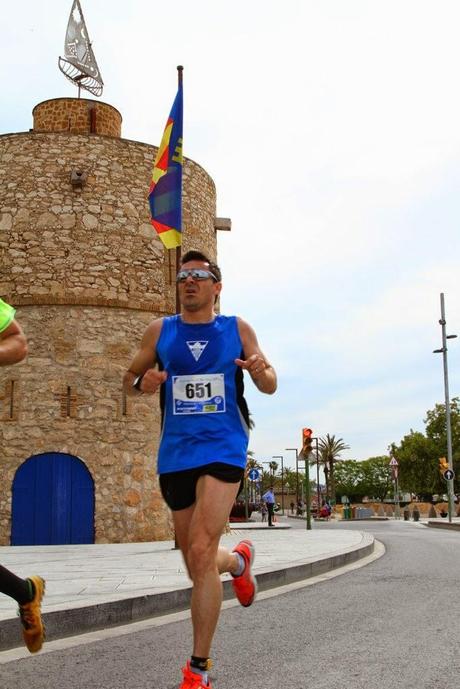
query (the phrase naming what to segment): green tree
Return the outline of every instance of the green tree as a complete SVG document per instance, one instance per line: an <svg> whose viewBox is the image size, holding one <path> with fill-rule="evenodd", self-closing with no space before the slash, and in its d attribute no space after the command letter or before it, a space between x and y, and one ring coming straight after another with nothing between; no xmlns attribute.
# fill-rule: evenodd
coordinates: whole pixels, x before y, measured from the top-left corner
<svg viewBox="0 0 460 689"><path fill-rule="evenodd" d="M272 460L269 464L269 469L272 475L275 476L276 472L278 469L278 464L277 462Z"/></svg>
<svg viewBox="0 0 460 689"><path fill-rule="evenodd" d="M278 463L274 461L270 461L268 464L268 470L262 468L261 479L261 489L262 493L272 486L275 491L281 491L281 474L277 475L276 472L278 468Z"/></svg>
<svg viewBox="0 0 460 689"><path fill-rule="evenodd" d="M334 503L336 498L335 481L334 472L336 462L339 460L341 452L349 448L342 438L336 438L335 435L330 436L328 433L325 438L320 438L318 444L320 462L322 463L325 475L328 498Z"/></svg>
<svg viewBox="0 0 460 689"><path fill-rule="evenodd" d="M270 470L266 470L262 467L261 474L261 481L260 485L262 494L265 492L273 485L274 489L276 489L274 478Z"/></svg>
<svg viewBox="0 0 460 689"><path fill-rule="evenodd" d="M447 486L439 471L439 457L447 457L446 409L444 404L436 404L434 409L427 411L424 421L426 428L426 435L412 430L402 440L398 446L394 442L391 446L392 452L400 464L400 489L414 492L430 500L433 493L445 493ZM453 466L456 476L454 483L454 491L458 492L460 488L459 474L460 470L460 398L454 397L450 403L450 411L453 458Z"/></svg>
<svg viewBox="0 0 460 689"><path fill-rule="evenodd" d="M390 491L392 482L391 483L390 459L387 455L386 456L373 457L363 461L349 460L343 460L337 463L335 468L336 492L339 497L346 495L352 501L359 501L366 496L383 501Z"/></svg>
<svg viewBox="0 0 460 689"><path fill-rule="evenodd" d="M447 457L447 436L446 413L445 404L436 404L434 409L428 411L425 420L427 438L433 441L436 446L437 451L438 469L439 467L439 457ZM454 472L455 470L454 490L460 490L460 399L455 396L450 402L450 418L452 449L452 457ZM446 490L446 483L441 477L438 470L440 485L440 492L444 493Z"/></svg>
<svg viewBox="0 0 460 689"><path fill-rule="evenodd" d="M441 479L438 467L438 451L436 443L422 433L411 430L402 440L399 446L392 444L391 453L397 459L399 466L399 486L402 491L413 492L426 499L430 500L433 493L445 491L445 485L441 488Z"/></svg>
<svg viewBox="0 0 460 689"><path fill-rule="evenodd" d="M293 470L288 467L286 467L283 472L284 476L284 480L285 492L295 492L296 488L296 474Z"/></svg>
<svg viewBox="0 0 460 689"><path fill-rule="evenodd" d="M390 464L390 456L379 456L377 457L372 457L362 462L362 479L361 488L363 496L367 496L373 498L383 501L391 491L392 483Z"/></svg>
<svg viewBox="0 0 460 689"><path fill-rule="evenodd" d="M426 436L438 443L446 449L447 445L446 422L446 411L445 404L436 404L434 409L428 411L424 420L426 427ZM459 450L460 442L460 398L454 397L450 402L450 416L452 440L453 447Z"/></svg>
<svg viewBox="0 0 460 689"><path fill-rule="evenodd" d="M363 479L362 463L355 460L342 460L335 466L336 495L339 500L342 496L346 496L353 502L360 501L363 495L361 491L362 477Z"/></svg>
<svg viewBox="0 0 460 689"><path fill-rule="evenodd" d="M254 455L253 451L248 451L247 456L246 470L255 469L261 469L262 467L261 463L257 460L254 457Z"/></svg>

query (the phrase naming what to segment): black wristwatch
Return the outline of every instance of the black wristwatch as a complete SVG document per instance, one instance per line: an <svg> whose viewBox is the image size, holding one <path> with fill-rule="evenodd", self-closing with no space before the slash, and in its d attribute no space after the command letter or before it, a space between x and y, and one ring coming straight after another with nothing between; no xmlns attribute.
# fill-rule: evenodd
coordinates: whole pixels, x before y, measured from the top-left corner
<svg viewBox="0 0 460 689"><path fill-rule="evenodd" d="M141 389L141 384L143 377L144 374L140 374L142 375L138 375L134 380L132 384L132 387L142 393L143 392Z"/></svg>

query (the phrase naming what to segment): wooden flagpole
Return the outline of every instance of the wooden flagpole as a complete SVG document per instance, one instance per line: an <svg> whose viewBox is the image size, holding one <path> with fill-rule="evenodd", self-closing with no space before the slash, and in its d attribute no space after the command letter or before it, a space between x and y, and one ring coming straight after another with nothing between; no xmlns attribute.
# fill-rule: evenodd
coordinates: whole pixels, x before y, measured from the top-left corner
<svg viewBox="0 0 460 689"><path fill-rule="evenodd" d="M176 275L180 268L181 252L181 245L176 248ZM183 66L177 66L178 76L178 88L181 88L183 83ZM176 314L180 313L180 305L179 298L178 285L176 282ZM182 203L182 188L181 190L181 205Z"/></svg>
<svg viewBox="0 0 460 689"><path fill-rule="evenodd" d="M181 244L176 249L176 274L178 273L180 268L181 254ZM183 71L183 66L177 66L178 76L178 88L182 87ZM180 309L179 292L178 284L176 281L176 314L180 313ZM179 545L176 537L176 533L174 531L174 549L178 549ZM181 190L181 206L182 204L182 188ZM181 229L182 232L182 226ZM182 242L182 236L181 239Z"/></svg>

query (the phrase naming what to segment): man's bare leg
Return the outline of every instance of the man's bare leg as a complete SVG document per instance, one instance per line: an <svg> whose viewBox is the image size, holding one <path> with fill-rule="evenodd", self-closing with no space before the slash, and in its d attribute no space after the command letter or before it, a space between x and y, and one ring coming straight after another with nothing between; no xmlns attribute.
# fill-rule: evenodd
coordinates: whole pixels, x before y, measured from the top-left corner
<svg viewBox="0 0 460 689"><path fill-rule="evenodd" d="M191 608L194 642L193 655L203 658L209 657L211 644L219 617L222 601L222 585L219 574L225 571L234 571L238 563L237 557L224 548L219 548L219 542L229 514L237 494L239 484L226 483L205 474L197 481L196 502L192 507L173 513L177 539L193 583Z"/></svg>

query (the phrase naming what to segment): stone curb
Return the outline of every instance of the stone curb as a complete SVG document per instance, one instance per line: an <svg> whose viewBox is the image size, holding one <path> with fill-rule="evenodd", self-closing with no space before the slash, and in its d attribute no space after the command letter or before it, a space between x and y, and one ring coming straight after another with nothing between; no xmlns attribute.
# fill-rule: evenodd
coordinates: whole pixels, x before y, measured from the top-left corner
<svg viewBox="0 0 460 689"><path fill-rule="evenodd" d="M451 523L447 522L443 523L444 522L427 521L426 526L433 528L448 529L456 531L460 531L460 523Z"/></svg>
<svg viewBox="0 0 460 689"><path fill-rule="evenodd" d="M190 605L191 587L184 587L172 591L79 607L47 612L43 614L47 640L53 640L141 620L187 609ZM259 592L314 577L340 567L350 564L371 554L374 549L374 538L369 536L365 543L337 555L327 556L314 561L297 565L282 567L276 570L261 571L256 573ZM10 618L0 621L0 652L23 645L19 619ZM234 597L230 579L223 582L224 601Z"/></svg>

